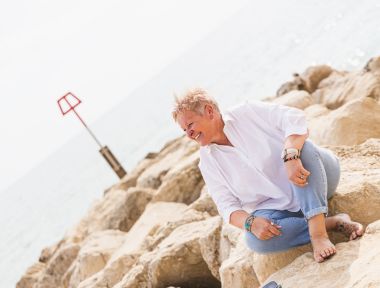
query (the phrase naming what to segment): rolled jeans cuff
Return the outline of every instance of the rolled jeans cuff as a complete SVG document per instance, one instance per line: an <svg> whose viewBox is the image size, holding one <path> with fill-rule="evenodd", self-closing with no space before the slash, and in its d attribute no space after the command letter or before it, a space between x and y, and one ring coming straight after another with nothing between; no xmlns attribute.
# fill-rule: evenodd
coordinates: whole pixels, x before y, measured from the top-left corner
<svg viewBox="0 0 380 288"><path fill-rule="evenodd" d="M328 212L328 208L326 206L322 206L322 207L315 208L306 212L304 212L304 215L307 220L308 220L314 216L322 213L325 215L326 218Z"/></svg>

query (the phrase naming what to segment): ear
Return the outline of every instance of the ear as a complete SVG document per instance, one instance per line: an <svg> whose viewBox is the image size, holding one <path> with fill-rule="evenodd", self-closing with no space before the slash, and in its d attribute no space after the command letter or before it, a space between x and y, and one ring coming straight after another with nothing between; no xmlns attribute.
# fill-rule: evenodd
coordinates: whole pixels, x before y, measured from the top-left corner
<svg viewBox="0 0 380 288"><path fill-rule="evenodd" d="M208 104L206 104L204 108L205 114L209 119L213 119L214 117L214 109L212 105Z"/></svg>

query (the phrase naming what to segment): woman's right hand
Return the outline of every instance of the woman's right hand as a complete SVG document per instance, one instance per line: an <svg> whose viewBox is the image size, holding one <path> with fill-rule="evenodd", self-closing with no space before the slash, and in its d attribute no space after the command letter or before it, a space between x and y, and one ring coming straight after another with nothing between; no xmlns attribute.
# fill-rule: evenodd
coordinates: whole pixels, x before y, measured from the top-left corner
<svg viewBox="0 0 380 288"><path fill-rule="evenodd" d="M281 235L281 231L280 230L281 226L276 224L265 218L260 217L256 217L253 221L251 225L251 231L258 239L263 240L267 240L275 236L277 236Z"/></svg>

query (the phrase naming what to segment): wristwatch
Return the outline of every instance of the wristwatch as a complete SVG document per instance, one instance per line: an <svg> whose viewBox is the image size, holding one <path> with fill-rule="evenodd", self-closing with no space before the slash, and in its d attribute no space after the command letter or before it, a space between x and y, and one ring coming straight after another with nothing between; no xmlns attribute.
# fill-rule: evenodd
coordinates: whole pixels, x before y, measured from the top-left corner
<svg viewBox="0 0 380 288"><path fill-rule="evenodd" d="M295 148L287 148L282 151L281 158L284 160L289 157L300 156L300 150Z"/></svg>

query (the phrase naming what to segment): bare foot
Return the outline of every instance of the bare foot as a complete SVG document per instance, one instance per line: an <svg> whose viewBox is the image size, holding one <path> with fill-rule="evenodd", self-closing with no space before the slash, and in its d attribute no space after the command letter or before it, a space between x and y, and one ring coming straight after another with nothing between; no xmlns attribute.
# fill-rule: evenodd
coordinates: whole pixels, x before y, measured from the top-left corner
<svg viewBox="0 0 380 288"><path fill-rule="evenodd" d="M357 222L353 222L348 214L342 213L334 216L332 216L337 218L335 228L336 231L341 232L346 235L350 239L348 240L353 240L363 235L364 229L363 230L363 225Z"/></svg>
<svg viewBox="0 0 380 288"><path fill-rule="evenodd" d="M332 244L327 235L326 236L322 236L316 237L317 236L311 237L311 242L313 247L314 257L315 260L320 263L322 262L336 253L336 249L334 245Z"/></svg>

